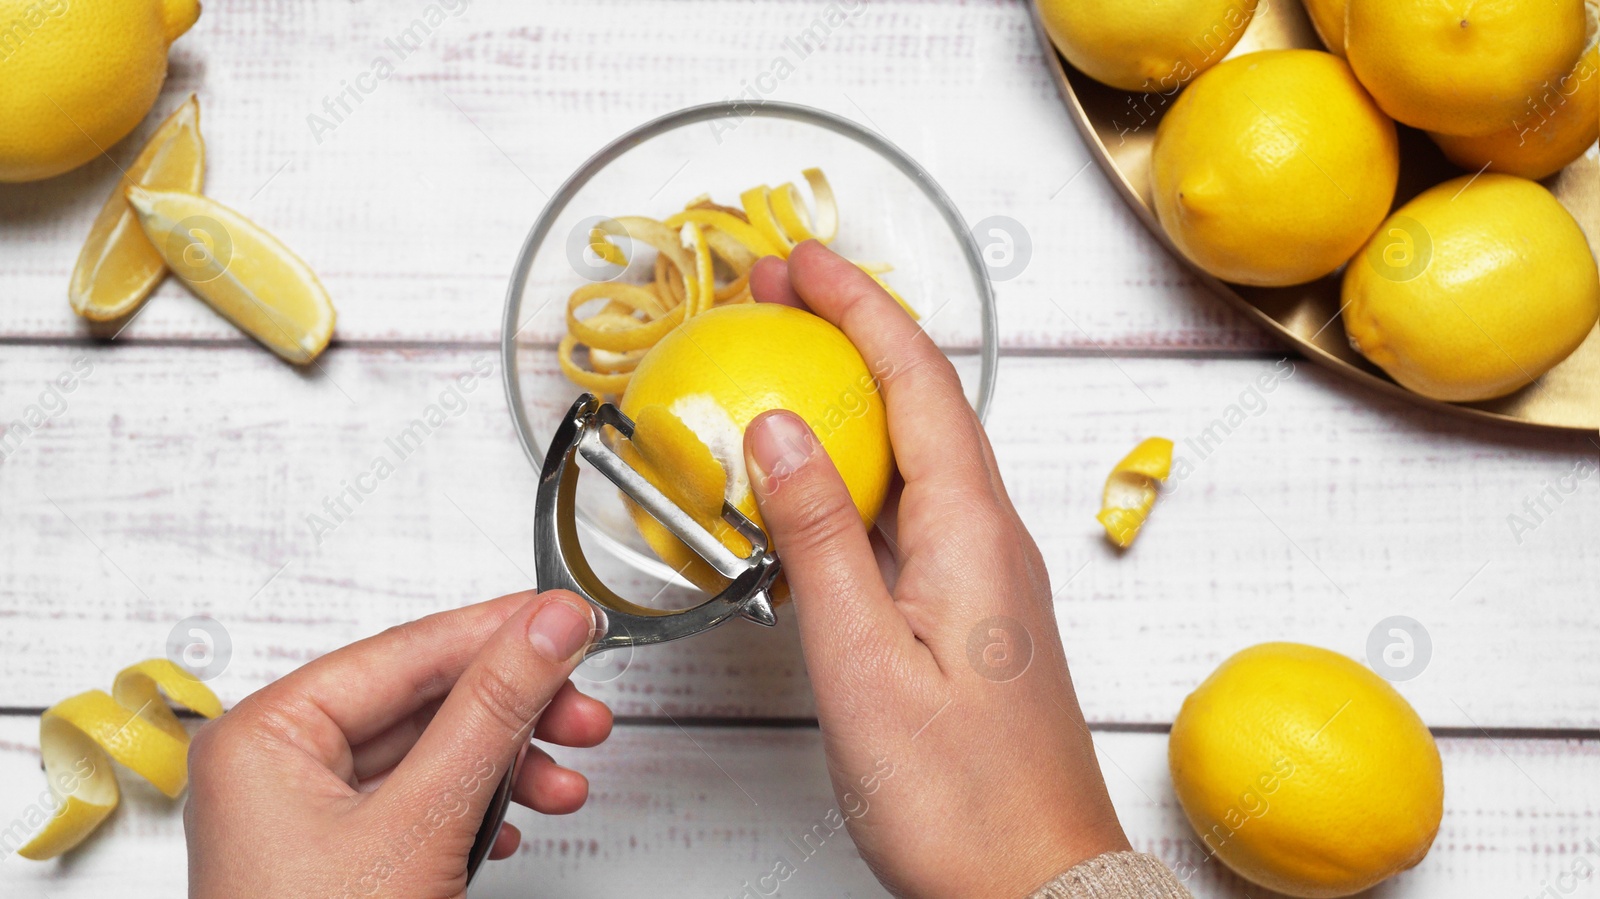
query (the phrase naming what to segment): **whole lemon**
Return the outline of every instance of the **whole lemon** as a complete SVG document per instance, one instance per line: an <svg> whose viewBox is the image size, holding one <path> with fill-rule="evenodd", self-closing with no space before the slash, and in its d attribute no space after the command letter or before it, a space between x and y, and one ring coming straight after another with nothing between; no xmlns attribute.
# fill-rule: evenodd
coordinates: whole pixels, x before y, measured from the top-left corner
<svg viewBox="0 0 1600 899"><path fill-rule="evenodd" d="M785 408L807 422L835 464L865 524L871 525L883 505L894 468L885 408L875 378L853 344L838 328L809 312L782 305L749 303L715 308L688 319L651 348L638 365L622 397L619 407L637 426L626 456L648 479L740 555L748 551L748 543L720 518L724 500L760 525L761 521L743 455L743 431L762 412ZM727 581L644 510L632 506L633 521L653 551L690 581L711 592L719 591Z"/></svg>
<svg viewBox="0 0 1600 899"><path fill-rule="evenodd" d="M1226 56L1241 37L1254 16L1258 0L1039 0L1039 14L1053 43L1073 66L1100 82L1122 90L1171 93Z"/></svg>
<svg viewBox="0 0 1600 899"><path fill-rule="evenodd" d="M1345 56L1345 20L1348 0L1305 0L1304 4L1319 37L1329 51L1341 57Z"/></svg>
<svg viewBox="0 0 1600 899"><path fill-rule="evenodd" d="M1158 128L1152 159L1154 206L1164 230L1183 253L1203 269L1224 280L1259 286L1283 286L1307 282L1330 274L1354 255L1390 209L1398 178L1399 155L1394 123L1376 107L1343 60L1323 51L1274 50L1251 53L1228 60L1203 74L1178 98Z"/></svg>
<svg viewBox="0 0 1600 899"><path fill-rule="evenodd" d="M1600 8L1594 1L1588 6L1589 45L1570 74L1546 86L1523 116L1504 129L1485 136L1469 137L1430 133L1431 137L1451 161L1474 172L1485 169L1537 180L1550 176L1577 159L1600 137Z"/></svg>
<svg viewBox="0 0 1600 899"><path fill-rule="evenodd" d="M25 182L51 177L79 167L115 144L137 126L153 105L166 78L168 46L194 24L200 13L199 0L0 0L0 124L0 182Z"/></svg>
<svg viewBox="0 0 1600 899"><path fill-rule="evenodd" d="M1428 190L1400 208L1379 230L1346 272L1342 290L1343 321L1352 346L1407 388L1435 399L1461 402L1496 398L1523 387L1566 358L1584 341L1600 317L1600 275L1584 234L1569 212L1540 184L1513 176L1488 173L1455 179Z"/></svg>
<svg viewBox="0 0 1600 899"><path fill-rule="evenodd" d="M1321 648L1293 643L1267 643L1248 648L1229 658L1186 699L1170 731L1169 765L1177 798L1205 847L1241 876L1264 887L1296 897L1341 897L1364 890L1420 862L1431 846L1442 817L1443 781L1440 756L1429 730L1408 703L1385 680L1345 656Z"/></svg>
<svg viewBox="0 0 1600 899"><path fill-rule="evenodd" d="M1571 71L1585 45L1585 0L1436 0L1427 3L1386 0L1349 0L1345 39L1347 56L1358 77L1385 111L1402 123L1428 131L1459 135L1483 135L1503 130L1526 118L1549 87Z"/></svg>

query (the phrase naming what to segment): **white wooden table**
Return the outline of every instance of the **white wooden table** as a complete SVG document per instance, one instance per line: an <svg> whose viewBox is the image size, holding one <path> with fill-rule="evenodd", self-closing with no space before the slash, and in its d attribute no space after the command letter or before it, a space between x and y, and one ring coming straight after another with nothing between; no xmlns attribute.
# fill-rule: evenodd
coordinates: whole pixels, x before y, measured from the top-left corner
<svg viewBox="0 0 1600 899"><path fill-rule="evenodd" d="M89 222L117 174L106 159L46 184L0 187L0 420L10 421L80 358L93 374L0 465L0 829L41 792L35 716L55 699L108 682L126 661L159 654L178 619L206 613L227 626L234 656L214 685L228 703L315 656L393 623L530 586L532 472L516 443L496 377L334 535L316 545L304 518L474 359L495 359L502 295L516 250L547 192L602 142L658 113L739 93L827 8L821 0L752 4L715 0L540 3L480 0L445 20L328 134L307 124L427 9L417 2L233 0L212 5L176 48L158 114L198 91L210 156L207 191L273 229L317 268L341 311L337 339L317 370L301 374L267 355L170 280L116 339L94 335L66 306L66 278ZM1165 773L1165 730L1185 694L1229 653L1262 640L1300 639L1365 659L1369 631L1392 614L1421 621L1434 646L1425 671L1399 686L1439 736L1448 786L1443 827L1425 863L1377 891L1386 896L1600 895L1600 883L1572 877L1600 863L1600 477L1587 477L1529 533L1516 534L1507 518L1597 453L1590 439L1489 427L1378 398L1304 363L1205 459L1185 448L1285 352L1206 293L1145 234L1092 165L1056 96L1022 5L988 0L868 0L766 96L826 108L881 131L928 167L971 222L1000 213L1024 223L1037 250L1026 272L998 287L1003 358L990 428L1006 478L1053 571L1064 639L1116 804L1135 846L1199 867L1188 883L1198 896L1262 895L1204 858L1182 820ZM603 749L560 754L593 778L592 802L573 818L516 817L526 842L485 878L482 896L735 896L832 807L791 618L771 634L736 628L637 655L623 677L588 688L613 704L621 724ZM65 862L0 859L0 895L171 897L184 888L180 809L128 780L125 804L97 838ZM1197 465L1128 555L1111 553L1092 518L1106 469L1147 434L1171 435ZM843 834L783 886L784 897L882 895ZM111 154L125 164L155 120Z"/></svg>

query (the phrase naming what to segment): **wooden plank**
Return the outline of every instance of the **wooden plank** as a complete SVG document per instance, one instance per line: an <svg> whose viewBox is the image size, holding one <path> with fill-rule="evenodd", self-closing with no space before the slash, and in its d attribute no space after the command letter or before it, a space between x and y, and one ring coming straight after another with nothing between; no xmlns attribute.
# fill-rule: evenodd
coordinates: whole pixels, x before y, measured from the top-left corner
<svg viewBox="0 0 1600 899"><path fill-rule="evenodd" d="M1595 447L1588 441L1485 427L1358 393L1307 365L1288 373L1271 361L1084 357L1061 359L1007 358L990 427L1010 489L1056 576L1056 609L1090 720L1125 723L1168 722L1186 693L1232 651L1263 640L1300 639L1364 658L1369 632L1390 615L1410 615L1431 633L1432 659L1420 676L1399 686L1433 726L1598 727L1600 716L1587 694L1562 686L1600 681L1600 613L1591 601L1600 575ZM93 370L48 424L13 445L0 475L0 657L8 660L0 707L38 707L109 678L123 663L160 653L179 619L209 613L230 630L234 656L216 686L230 702L321 653L398 622L529 586L531 581L533 469L517 445L497 379L489 349L334 349L319 370L298 374L257 348L19 346L0 357L0 422L23 414L79 358ZM769 633L739 622L714 635L636 653L625 672L595 671L588 686L624 715L807 717L813 710L791 619ZM1156 433L1179 441L1179 475L1134 549L1118 557L1092 520L1105 472L1136 441ZM475 390L402 461L390 444L465 374ZM320 545L308 519L359 477L374 490ZM574 392L543 360L527 376L542 415L563 409ZM1524 534L1507 523L1552 484L1574 490ZM649 598L655 582L611 568L606 575L624 595ZM388 478L369 477L379 457L396 461ZM1227 436L1213 421L1241 416Z"/></svg>
<svg viewBox="0 0 1600 899"><path fill-rule="evenodd" d="M475 896L522 896L535 883L542 897L616 896L649 884L652 896L733 897L783 860L795 869L778 894L787 897L884 896L844 832L829 836L809 858L794 846L834 808L816 730L697 728L690 734L670 726L623 726L600 749L556 754L589 775L593 786L589 805L575 816L545 819L519 808L511 818L525 834L520 853L488 868ZM1600 747L1591 742L1441 739L1447 795L1444 820L1432 851L1420 866L1383 887L1385 897L1495 897L1533 895L1547 884L1571 883L1578 864L1600 865L1600 843L1592 811L1600 800ZM14 857L0 858L0 877L17 899L106 895L145 897L180 895L184 889L185 856L179 807L125 776L126 803L97 836L67 862L34 863ZM1158 734L1100 733L1095 737L1114 803L1135 847L1155 853L1180 873L1198 899L1263 895L1205 855L1175 803L1166 769L1165 736ZM38 800L45 784L37 765L35 723L19 716L0 716L0 811L7 825ZM893 789L899 777L913 790L919 773L900 764L882 789Z"/></svg>
<svg viewBox="0 0 1600 899"><path fill-rule="evenodd" d="M92 333L66 306L67 278L93 214L157 121L190 91L199 92L209 152L207 192L278 234L313 265L337 302L339 341L497 340L503 294L519 245L547 197L589 154L627 129L683 106L735 97L754 84L774 86L757 97L814 105L880 130L929 168L972 224L999 214L1019 222L1032 238L1033 260L1017 278L999 284L1001 335L1005 346L1256 351L1274 344L1208 294L1149 237L1093 167L1050 82L1023 6L998 0L861 3L819 43L805 36L825 7L813 2L706 4L689 12L675 0L569 1L531 8L511 3L464 3L404 56L395 48L427 4L328 4L292 10L273 0L242 0L208 14L173 49L170 79L151 120L99 162L43 184L0 186L0 336L73 337ZM120 339L238 340L237 331L169 281ZM664 213L703 190L739 190L748 184L723 181L728 154L697 154L677 172L663 159L661 196L605 214ZM873 217L845 193L846 233ZM798 175L777 160L750 176L778 182ZM777 78L779 58L790 60L793 72ZM380 57L394 70L377 78Z"/></svg>

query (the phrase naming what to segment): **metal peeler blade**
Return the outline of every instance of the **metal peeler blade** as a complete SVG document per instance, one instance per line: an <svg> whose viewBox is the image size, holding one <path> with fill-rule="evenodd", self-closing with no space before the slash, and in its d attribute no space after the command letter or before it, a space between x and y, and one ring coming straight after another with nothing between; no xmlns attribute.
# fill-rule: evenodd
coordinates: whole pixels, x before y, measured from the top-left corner
<svg viewBox="0 0 1600 899"><path fill-rule="evenodd" d="M752 544L747 557L739 557L629 465L607 442L604 431L610 427L623 439L632 440L635 425L615 407L586 392L574 403L557 429L543 463L536 493L535 528L537 589L566 589L585 599L593 609L598 634L585 655L623 647L667 642L705 632L737 616L771 628L776 623L769 590L781 567L759 526L725 501L721 517ZM715 596L692 608L675 611L654 610L625 600L601 583L583 555L576 528L575 501L579 457L593 466L732 583ZM504 820L521 756L498 785L467 862L469 882L482 865Z"/></svg>

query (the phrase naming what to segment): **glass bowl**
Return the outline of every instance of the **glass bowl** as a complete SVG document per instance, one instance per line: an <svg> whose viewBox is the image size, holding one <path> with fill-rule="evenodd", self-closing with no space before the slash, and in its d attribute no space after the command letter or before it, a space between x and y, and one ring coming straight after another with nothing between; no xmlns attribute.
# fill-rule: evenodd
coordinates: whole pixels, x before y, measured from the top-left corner
<svg viewBox="0 0 1600 899"><path fill-rule="evenodd" d="M840 222L834 249L853 259L889 262L895 269L883 277L920 313L926 331L957 366L967 397L981 417L987 412L997 369L995 305L983 258L965 220L927 172L894 145L849 120L812 108L789 104L727 101L686 108L642 125L612 141L583 164L550 199L523 243L509 286L503 324L501 353L508 401L522 447L536 470L540 469L556 424L582 390L560 373L555 346L565 333L566 298L586 282L616 278L641 280L655 254L640 245L626 272L585 252L591 227L601 219L632 214L664 219L701 194L736 207L740 192L759 184L803 183L802 170L816 165L826 173L838 201ZM662 589L685 584L637 535L618 491L596 472L578 480L576 511L585 552L601 572L599 554L612 557Z"/></svg>

